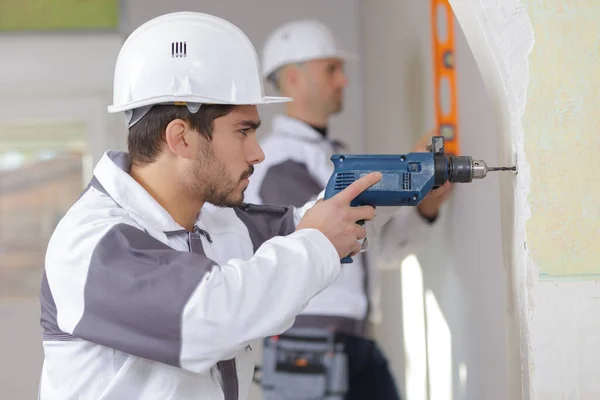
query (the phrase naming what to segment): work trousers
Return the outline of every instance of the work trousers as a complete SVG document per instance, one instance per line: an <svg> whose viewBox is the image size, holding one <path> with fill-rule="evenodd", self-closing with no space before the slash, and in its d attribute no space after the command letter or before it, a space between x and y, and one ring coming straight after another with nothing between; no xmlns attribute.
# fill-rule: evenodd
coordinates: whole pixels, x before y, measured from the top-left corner
<svg viewBox="0 0 600 400"><path fill-rule="evenodd" d="M400 400L400 396L386 358L378 345L374 341L354 336L346 336L345 341L345 351L348 357L349 375L349 386L348 391L345 397L346 400L365 400L369 399L378 400Z"/></svg>

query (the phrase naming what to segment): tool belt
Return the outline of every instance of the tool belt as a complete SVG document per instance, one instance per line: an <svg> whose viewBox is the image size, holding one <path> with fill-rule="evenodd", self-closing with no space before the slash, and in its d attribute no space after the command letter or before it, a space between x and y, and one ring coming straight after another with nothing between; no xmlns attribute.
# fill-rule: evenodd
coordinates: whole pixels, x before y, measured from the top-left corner
<svg viewBox="0 0 600 400"><path fill-rule="evenodd" d="M344 349L345 335L361 336L364 332L364 322L342 317L316 316L298 316L294 326L283 334L265 339L263 349L263 361L261 369L261 383L264 400L343 400L348 389L348 361Z"/></svg>

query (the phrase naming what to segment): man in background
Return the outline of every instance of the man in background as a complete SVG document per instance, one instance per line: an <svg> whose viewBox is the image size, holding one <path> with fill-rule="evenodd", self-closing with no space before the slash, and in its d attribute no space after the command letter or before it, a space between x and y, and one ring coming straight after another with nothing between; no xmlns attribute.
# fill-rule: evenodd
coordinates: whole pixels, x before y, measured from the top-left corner
<svg viewBox="0 0 600 400"><path fill-rule="evenodd" d="M314 198L324 189L334 169L329 157L341 150L340 144L330 139L328 126L330 118L343 109L343 91L349 82L344 70L345 61L354 56L339 49L330 30L317 20L300 20L284 24L273 31L263 46L261 65L263 77L277 88L282 96L291 97L294 101L286 104L284 114L274 117L272 131L261 144L265 154L265 161L256 167L245 197L245 201L260 204L301 205ZM341 273L334 283L314 298L297 318L293 328L312 328L331 329L344 336L344 352L347 360L346 385L340 392L347 399L399 399L396 386L384 356L376 343L368 337L368 319L371 314L371 296L376 278L374 256L399 258L425 241L442 204L449 194L447 185L431 193L417 208L407 207L377 209L377 215L392 211L394 216L385 226L384 233L378 239L376 252L371 251L355 257L353 263L344 265ZM316 381L302 380L308 376L303 372L295 375L293 383L281 381L286 394L271 385L262 385L268 398L311 398L322 389ZM270 381L284 379L269 367L270 363L264 358L262 376ZM265 357L270 357L270 340L265 340ZM426 135L415 150L425 151ZM308 340L304 350L300 341L296 350L301 352L310 347ZM323 397L328 396L329 387L323 386ZM341 371L328 371L329 376L337 376Z"/></svg>

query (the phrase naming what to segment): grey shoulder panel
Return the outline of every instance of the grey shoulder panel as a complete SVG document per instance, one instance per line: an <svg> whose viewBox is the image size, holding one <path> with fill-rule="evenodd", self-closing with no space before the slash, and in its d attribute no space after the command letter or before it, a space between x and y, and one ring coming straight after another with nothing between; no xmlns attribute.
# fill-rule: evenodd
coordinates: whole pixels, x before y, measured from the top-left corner
<svg viewBox="0 0 600 400"><path fill-rule="evenodd" d="M234 209L238 217L247 227L255 251L266 241L276 236L285 236L295 232L295 225L293 212L293 208L280 206L245 204L242 206Z"/></svg>
<svg viewBox="0 0 600 400"><path fill-rule="evenodd" d="M80 199L91 189L89 188L94 188L106 195L108 195L108 193L95 176L93 176L91 180L88 184L83 190L79 196L79 200Z"/></svg>
<svg viewBox="0 0 600 400"><path fill-rule="evenodd" d="M271 166L266 172L259 190L259 195L263 203L268 204L291 205L299 207L310 201L312 197L320 193L324 189L310 174L306 165L292 160L288 160L281 163Z"/></svg>
<svg viewBox="0 0 600 400"><path fill-rule="evenodd" d="M98 179L94 176L93 176L91 181L90 182L89 186L93 187L99 191L107 195L108 195L108 193L104 187L101 184Z"/></svg>
<svg viewBox="0 0 600 400"><path fill-rule="evenodd" d="M113 226L100 241L93 252L84 291L84 313L74 331L74 336L130 354L180 367L182 316L185 305L205 275L216 264L203 254L179 251L173 249L141 230L126 224Z"/></svg>

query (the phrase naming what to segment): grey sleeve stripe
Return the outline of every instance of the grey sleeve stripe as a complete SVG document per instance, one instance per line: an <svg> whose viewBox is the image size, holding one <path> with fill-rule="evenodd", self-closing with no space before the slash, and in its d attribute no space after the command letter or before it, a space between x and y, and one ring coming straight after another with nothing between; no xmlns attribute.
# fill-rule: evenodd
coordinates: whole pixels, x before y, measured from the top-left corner
<svg viewBox="0 0 600 400"><path fill-rule="evenodd" d="M295 232L295 227L293 209L288 207L262 205L246 204L241 207L234 209L238 217L247 227L255 251L266 241L276 236L285 236Z"/></svg>
<svg viewBox="0 0 600 400"><path fill-rule="evenodd" d="M320 193L324 189L310 174L305 164L290 160L272 166L267 170L259 190L259 195L263 203L267 204L288 205L299 207L310 201L312 197Z"/></svg>
<svg viewBox="0 0 600 400"><path fill-rule="evenodd" d="M174 250L141 230L125 224L120 224L111 228L98 244L92 255L84 291L84 314L72 333L77 337L112 348L126 353L175 366L180 366L182 315L186 303L205 275L216 264L204 255Z"/></svg>
<svg viewBox="0 0 600 400"><path fill-rule="evenodd" d="M58 328L57 317L57 310L55 302L48 283L46 273L44 272L41 285L40 295L41 315L40 322L43 329L43 340L56 341L67 341L76 339L75 336L63 332Z"/></svg>

